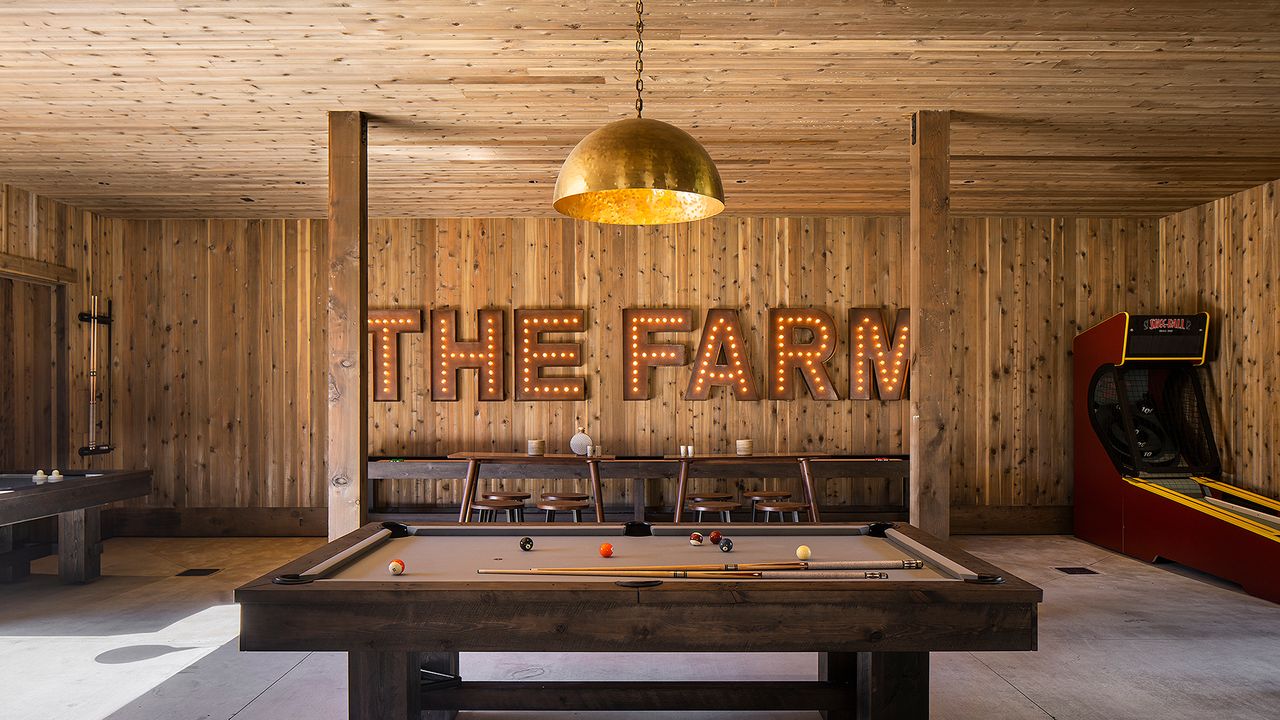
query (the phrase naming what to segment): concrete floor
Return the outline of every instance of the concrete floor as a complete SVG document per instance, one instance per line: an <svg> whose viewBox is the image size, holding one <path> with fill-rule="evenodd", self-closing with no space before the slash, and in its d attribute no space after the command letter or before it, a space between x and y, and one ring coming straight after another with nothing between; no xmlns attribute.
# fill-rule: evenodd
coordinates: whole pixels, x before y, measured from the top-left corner
<svg viewBox="0 0 1280 720"><path fill-rule="evenodd" d="M104 578L87 586L59 586L52 557L36 563L30 580L0 588L0 718L7 720L313 720L345 716L345 657L328 653L239 653L236 648L239 615L230 598L233 587L319 544L318 539L128 539L108 541L103 559ZM964 720L1176 719L1280 719L1280 606L1252 598L1209 578L1172 566L1148 566L1067 537L961 537L965 548L1044 588L1038 653L941 653L933 655L932 718ZM469 679L812 679L817 667L813 655L504 655L463 655L463 674ZM681 716L701 720L737 717L784 720L817 718L817 713L686 713ZM183 568L220 567L209 577L174 577ZM1069 576L1052 569L1061 566L1089 566L1100 574ZM472 713L465 717L505 720L534 714ZM633 713L580 715L615 720Z"/></svg>

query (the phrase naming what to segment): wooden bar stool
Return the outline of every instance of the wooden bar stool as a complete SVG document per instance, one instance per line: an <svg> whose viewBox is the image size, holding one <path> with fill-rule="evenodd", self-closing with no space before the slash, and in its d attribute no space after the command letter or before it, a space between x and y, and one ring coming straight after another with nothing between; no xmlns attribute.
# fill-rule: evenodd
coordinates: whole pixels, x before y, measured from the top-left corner
<svg viewBox="0 0 1280 720"><path fill-rule="evenodd" d="M791 493L784 491L763 491L757 491L744 493L743 497L751 500L751 522L756 522L757 512L757 503L761 501L780 501L789 500Z"/></svg>
<svg viewBox="0 0 1280 720"><path fill-rule="evenodd" d="M510 500L519 502L520 506L516 510L516 514L517 521L522 522L525 520L524 515L525 506L523 502L531 498L531 494L527 492L497 491L493 492L482 493L481 497L486 500Z"/></svg>
<svg viewBox="0 0 1280 720"><path fill-rule="evenodd" d="M555 522L555 516L557 512L571 512L574 523L581 522L583 510L591 505L582 495L582 499L549 499L544 495L542 499L537 502L535 506L539 509L546 511L546 522Z"/></svg>
<svg viewBox="0 0 1280 720"><path fill-rule="evenodd" d="M785 521L785 513L790 512L792 515L793 522L799 523L799 513L801 510L808 511L809 507L807 503L775 500L767 500L759 502L755 507L764 513L764 522L768 524L771 513L778 512L780 521Z"/></svg>
<svg viewBox="0 0 1280 720"><path fill-rule="evenodd" d="M697 511L697 522L701 523L703 520L703 512L715 512L720 514L721 521L725 523L731 523L731 512L735 510L741 509L741 503L733 501L721 500L710 500L698 501L696 500L688 506L689 511Z"/></svg>
<svg viewBox="0 0 1280 720"><path fill-rule="evenodd" d="M508 522L517 522L517 514L524 506L523 502L514 500L496 499L482 499L471 503L471 510L480 512L479 522L496 521L498 511L505 511Z"/></svg>

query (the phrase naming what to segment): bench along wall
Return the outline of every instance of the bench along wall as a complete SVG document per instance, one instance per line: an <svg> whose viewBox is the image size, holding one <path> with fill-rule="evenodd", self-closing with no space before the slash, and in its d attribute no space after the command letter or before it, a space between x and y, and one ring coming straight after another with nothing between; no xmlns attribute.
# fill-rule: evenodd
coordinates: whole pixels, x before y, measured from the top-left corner
<svg viewBox="0 0 1280 720"><path fill-rule="evenodd" d="M1280 321L1276 320L1280 299L1280 180L1166 217L1160 223L1162 308L1167 312L1210 311L1211 355L1206 374L1208 398L1225 471L1240 486L1273 497L1280 494L1280 413L1276 412L1280 383L1276 360L1280 355Z"/></svg>

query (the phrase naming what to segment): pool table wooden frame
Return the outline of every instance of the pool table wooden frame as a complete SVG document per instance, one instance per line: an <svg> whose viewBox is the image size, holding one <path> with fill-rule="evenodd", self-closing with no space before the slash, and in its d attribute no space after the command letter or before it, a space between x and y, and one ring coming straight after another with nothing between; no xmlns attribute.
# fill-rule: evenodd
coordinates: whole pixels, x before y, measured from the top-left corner
<svg viewBox="0 0 1280 720"><path fill-rule="evenodd" d="M1004 576L1003 584L977 584L960 581L785 581L666 582L650 589L550 577L546 582L508 581L493 575L443 582L325 580L301 585L273 584L277 576L304 571L381 530L374 522L235 590L241 609L240 649L250 651L347 651L350 720L454 717L458 710L757 710L820 709L831 719L928 718L929 651L1023 651L1036 649L1040 589L907 524L896 525L901 533L975 572ZM796 682L460 682L430 688L420 683L419 668L457 674L459 652L615 652L621 649L637 652L819 652L819 681ZM456 526L461 536L480 529L520 536L522 525ZM621 534L621 524L598 525L601 537ZM789 526L743 525L734 534Z"/></svg>

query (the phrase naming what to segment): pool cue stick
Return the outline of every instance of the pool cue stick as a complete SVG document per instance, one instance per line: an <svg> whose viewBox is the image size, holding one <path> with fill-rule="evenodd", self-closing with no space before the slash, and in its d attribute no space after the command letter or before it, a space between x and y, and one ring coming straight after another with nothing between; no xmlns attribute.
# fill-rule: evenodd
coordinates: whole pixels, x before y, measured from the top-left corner
<svg viewBox="0 0 1280 720"><path fill-rule="evenodd" d="M90 450L96 449L96 425L98 364L97 359L98 323L99 295L91 295L90 306L90 314L92 318L90 322L89 365L88 372L89 392L88 415L88 441L87 445Z"/></svg>
<svg viewBox="0 0 1280 720"><path fill-rule="evenodd" d="M923 562L916 560L871 560L867 561L789 561L757 563L685 565L624 566L616 567L598 566L559 568L533 568L539 570L618 570L641 571L830 571L919 569L923 567Z"/></svg>
<svg viewBox="0 0 1280 720"><path fill-rule="evenodd" d="M803 570L793 570L791 571L763 571L759 574L761 579L772 580L797 580L820 579L861 580L884 580L889 578L888 573L882 571L848 570L813 571Z"/></svg>
<svg viewBox="0 0 1280 720"><path fill-rule="evenodd" d="M672 578L705 579L747 579L760 578L762 574L758 572L689 571L643 571L627 570L521 569L482 569L477 570L477 574L528 575L594 576L607 577Z"/></svg>

